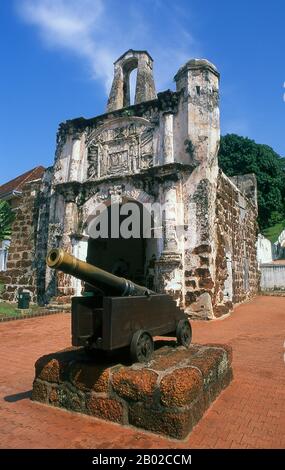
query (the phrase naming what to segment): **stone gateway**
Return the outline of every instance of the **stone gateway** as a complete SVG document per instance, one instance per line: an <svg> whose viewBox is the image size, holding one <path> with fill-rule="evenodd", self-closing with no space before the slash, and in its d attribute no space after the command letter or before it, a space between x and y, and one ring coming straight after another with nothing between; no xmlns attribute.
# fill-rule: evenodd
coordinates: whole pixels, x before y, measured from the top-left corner
<svg viewBox="0 0 285 470"><path fill-rule="evenodd" d="M58 274L43 266L48 248L61 248L80 259L96 265L110 272L120 269L127 272L127 277L158 292L165 292L171 295L190 317L212 319L228 313L234 304L245 300L257 293L259 280L256 257L257 222L256 181L253 174L228 179L219 169L217 156L220 136L219 107L219 73L214 65L204 59L193 59L184 64L175 75L176 91L169 90L156 94L153 76L153 60L147 52L129 50L115 62L114 77L106 113L91 119L78 118L61 123L57 136L57 147L54 165L46 171L39 190L32 250L34 254L34 301L46 303L55 298L68 301L72 295L80 294L83 287L81 282L66 274ZM97 208L103 206L107 213L115 203L121 209L130 201L137 205L139 213L143 213L147 204L164 206L160 236L129 238L111 236L92 238L87 228L96 215ZM134 104L131 105L129 76L136 67L137 77ZM16 297L17 285L9 291L9 301ZM5 277L11 277L8 270Z"/></svg>

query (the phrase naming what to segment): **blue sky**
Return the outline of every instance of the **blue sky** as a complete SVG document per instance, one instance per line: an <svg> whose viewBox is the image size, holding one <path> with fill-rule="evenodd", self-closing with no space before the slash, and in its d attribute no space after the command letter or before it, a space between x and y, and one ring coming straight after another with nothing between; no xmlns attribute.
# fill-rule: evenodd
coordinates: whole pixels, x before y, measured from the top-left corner
<svg viewBox="0 0 285 470"><path fill-rule="evenodd" d="M285 69L284 63L285 41L284 36L285 2L281 0L241 0L237 1L215 0L72 0L0 0L0 47L1 59L0 92L1 113L0 118L0 155L1 159L0 184L38 165L48 166L53 164L56 132L59 122L81 116L90 117L104 113L113 69L113 61L127 49L147 49L153 57L158 92L168 88L174 89L173 77L180 66L189 59L195 57L207 58L217 66L221 74L221 119L222 133L232 132L252 138L258 142L270 145L281 155L285 155L284 125L285 109L284 95Z"/></svg>

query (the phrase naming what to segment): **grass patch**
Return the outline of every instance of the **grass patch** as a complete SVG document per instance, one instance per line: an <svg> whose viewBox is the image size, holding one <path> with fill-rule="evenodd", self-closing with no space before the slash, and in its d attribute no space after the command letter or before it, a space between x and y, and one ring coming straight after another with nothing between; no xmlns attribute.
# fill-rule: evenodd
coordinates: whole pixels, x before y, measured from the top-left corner
<svg viewBox="0 0 285 470"><path fill-rule="evenodd" d="M21 312L30 313L34 313L40 308L36 305L34 305L30 307L30 308L23 311L17 309L17 304L15 303L0 302L0 317L11 317L18 316L22 313Z"/></svg>
<svg viewBox="0 0 285 470"><path fill-rule="evenodd" d="M263 235L267 238L273 243L276 242L280 234L285 228L285 219L282 220L282 221L276 224L275 225L264 230L263 231Z"/></svg>

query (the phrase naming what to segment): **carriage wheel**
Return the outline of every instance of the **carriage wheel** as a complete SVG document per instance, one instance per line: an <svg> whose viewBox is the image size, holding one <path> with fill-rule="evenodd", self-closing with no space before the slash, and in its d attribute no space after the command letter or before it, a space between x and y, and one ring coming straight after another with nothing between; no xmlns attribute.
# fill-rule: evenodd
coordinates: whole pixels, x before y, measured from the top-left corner
<svg viewBox="0 0 285 470"><path fill-rule="evenodd" d="M132 338L130 349L131 357L134 362L141 362L141 363L149 361L152 355L154 349L152 336L146 331L142 330L137 330Z"/></svg>
<svg viewBox="0 0 285 470"><path fill-rule="evenodd" d="M176 333L177 340L178 344L187 347L190 345L192 337L192 329L190 324L188 320L184 319L179 321L177 326Z"/></svg>

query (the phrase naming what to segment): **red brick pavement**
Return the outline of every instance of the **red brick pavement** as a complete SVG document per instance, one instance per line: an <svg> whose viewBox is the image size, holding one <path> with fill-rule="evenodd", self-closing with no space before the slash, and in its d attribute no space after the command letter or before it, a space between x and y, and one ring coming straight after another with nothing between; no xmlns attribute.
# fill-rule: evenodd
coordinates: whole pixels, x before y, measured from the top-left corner
<svg viewBox="0 0 285 470"><path fill-rule="evenodd" d="M224 342L232 345L234 353L234 380L231 384L212 405L186 441L181 442L164 438L132 428L122 427L93 418L35 403L29 399L34 373L34 362L40 356L46 353L62 349L70 345L70 318L68 314L63 314L0 324L0 448L7 448L205 448L285 448L285 364L284 360L285 320L285 297L257 297L249 303L237 307L232 315L225 319L212 322L193 322L193 342Z"/></svg>

